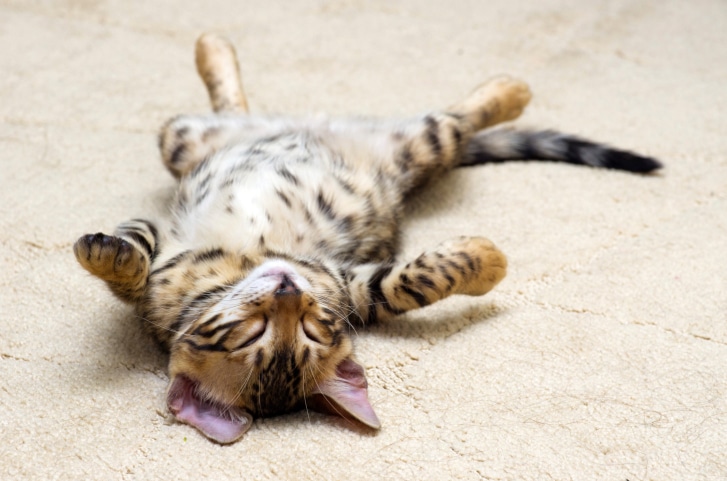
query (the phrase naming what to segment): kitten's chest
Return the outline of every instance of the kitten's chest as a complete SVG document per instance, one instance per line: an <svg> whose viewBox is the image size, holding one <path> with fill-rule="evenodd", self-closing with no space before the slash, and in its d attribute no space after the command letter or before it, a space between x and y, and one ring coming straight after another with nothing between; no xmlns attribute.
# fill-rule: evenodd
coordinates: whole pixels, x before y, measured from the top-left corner
<svg viewBox="0 0 727 481"><path fill-rule="evenodd" d="M367 170L353 169L332 152L295 143L278 141L273 145L236 146L209 159L195 172L182 182L174 209L175 222L173 235L187 248L220 247L234 251L269 250L306 255L322 256L366 260L381 242L392 244L396 229L396 208L386 197L386 186L375 180Z"/></svg>

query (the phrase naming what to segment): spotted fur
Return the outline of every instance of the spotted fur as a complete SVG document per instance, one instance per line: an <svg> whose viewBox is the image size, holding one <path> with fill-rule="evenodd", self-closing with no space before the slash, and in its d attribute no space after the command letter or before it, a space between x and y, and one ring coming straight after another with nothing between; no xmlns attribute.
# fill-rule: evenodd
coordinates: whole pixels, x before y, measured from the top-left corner
<svg viewBox="0 0 727 481"><path fill-rule="evenodd" d="M487 127L518 117L531 97L526 84L508 77L494 78L448 109L404 121L379 121L367 119L296 119L248 115L233 47L223 38L204 34L197 43L197 67L209 93L215 114L175 117L164 126L158 139L164 164L180 182L169 219L161 224L138 219L121 224L112 235L92 234L81 237L73 247L80 265L106 282L114 294L133 305L158 341L170 352L168 407L178 420L192 425L221 444L237 440L249 427L253 417L275 415L308 406L339 413L377 429L380 424L368 401L364 369L355 361L349 327L374 323L433 303L452 294L484 295L506 275L506 258L490 241L479 237L458 237L410 260L397 260L398 225L408 193L455 166L491 159L518 150L513 143L502 145L478 132ZM534 147L521 153L545 151Z"/></svg>

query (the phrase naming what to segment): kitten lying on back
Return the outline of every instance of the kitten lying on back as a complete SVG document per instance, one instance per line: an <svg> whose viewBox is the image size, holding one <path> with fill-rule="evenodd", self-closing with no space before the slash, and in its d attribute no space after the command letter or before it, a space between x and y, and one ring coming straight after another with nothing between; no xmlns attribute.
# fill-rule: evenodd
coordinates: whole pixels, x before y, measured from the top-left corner
<svg viewBox="0 0 727 481"><path fill-rule="evenodd" d="M458 237L408 260L396 260L398 222L408 193L455 166L503 160L537 158L645 172L660 168L658 161L551 132L493 131L481 134L480 130L518 117L531 97L526 84L503 76L489 81L449 109L405 121L357 119L304 120L248 115L233 47L223 38L206 34L197 41L197 68L207 87L215 114L177 117L166 123L159 138L163 162L180 183L168 223L156 224L139 218L121 224L111 237L101 233L82 236L73 247L77 260L85 269L103 280L120 299L133 304L156 338L170 351L168 408L179 421L193 425L210 438L221 443L233 442L246 432L255 416L269 416L311 406L349 417L375 429L381 425L368 400L365 372L354 358L349 326L374 323L428 305L453 294L484 295L506 275L506 257L485 237Z"/></svg>

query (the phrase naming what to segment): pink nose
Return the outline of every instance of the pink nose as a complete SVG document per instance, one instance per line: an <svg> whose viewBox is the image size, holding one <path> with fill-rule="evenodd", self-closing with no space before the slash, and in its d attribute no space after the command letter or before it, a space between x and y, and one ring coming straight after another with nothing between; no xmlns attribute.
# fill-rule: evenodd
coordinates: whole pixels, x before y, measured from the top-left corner
<svg viewBox="0 0 727 481"><path fill-rule="evenodd" d="M284 274L281 277L280 283L275 293L276 296L297 295L301 293L300 289L298 288L288 275Z"/></svg>

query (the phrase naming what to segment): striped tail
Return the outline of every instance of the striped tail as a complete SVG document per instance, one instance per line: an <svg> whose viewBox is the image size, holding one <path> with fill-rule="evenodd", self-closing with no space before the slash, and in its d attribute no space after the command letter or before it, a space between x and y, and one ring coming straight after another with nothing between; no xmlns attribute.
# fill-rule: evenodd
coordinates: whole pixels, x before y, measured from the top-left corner
<svg viewBox="0 0 727 481"><path fill-rule="evenodd" d="M661 163L655 159L630 152L616 149L573 136L552 131L527 131L504 129L498 129L477 133L468 146L467 153L460 165L464 166L495 162L501 162L513 160L542 160L562 162L643 173L651 172L662 167Z"/></svg>

